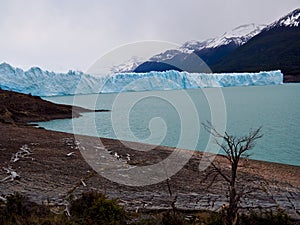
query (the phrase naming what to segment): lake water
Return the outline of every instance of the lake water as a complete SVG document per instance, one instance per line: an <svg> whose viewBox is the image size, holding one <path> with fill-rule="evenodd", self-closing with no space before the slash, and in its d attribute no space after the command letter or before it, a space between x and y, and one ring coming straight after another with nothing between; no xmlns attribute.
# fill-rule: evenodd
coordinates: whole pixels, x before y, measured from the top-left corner
<svg viewBox="0 0 300 225"><path fill-rule="evenodd" d="M200 123L215 118L223 120L223 116L226 121L226 130L230 133L237 135L247 134L250 128L255 129L262 125L263 138L258 140L249 158L300 166L300 84L286 84L275 86L258 86L242 87L212 88L189 90L143 92L131 92L116 94L98 94L75 96L48 97L44 99L58 103L73 104L92 109L113 109L109 112L84 113L82 117L73 119L55 120L38 124L47 129L68 132L73 132L87 135L156 144L174 147L178 146L202 151L206 147L209 135L203 128ZM188 144L195 141L195 138L197 142L195 149ZM222 105L222 96L224 96L224 105ZM181 142L182 135L186 141Z"/></svg>

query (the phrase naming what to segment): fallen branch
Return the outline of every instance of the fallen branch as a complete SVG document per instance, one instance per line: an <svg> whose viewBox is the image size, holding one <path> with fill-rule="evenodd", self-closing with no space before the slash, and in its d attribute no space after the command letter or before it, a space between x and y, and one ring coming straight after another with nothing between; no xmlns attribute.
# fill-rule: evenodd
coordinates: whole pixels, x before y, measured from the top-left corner
<svg viewBox="0 0 300 225"><path fill-rule="evenodd" d="M74 153L76 152L69 152L71 153L67 153L66 156L69 157L76 154Z"/></svg>
<svg viewBox="0 0 300 225"><path fill-rule="evenodd" d="M67 193L68 193L67 196L70 196L76 189L82 185L84 187L88 186L87 185L85 181L86 181L97 173L93 172L92 172L90 173L79 180Z"/></svg>
<svg viewBox="0 0 300 225"><path fill-rule="evenodd" d="M18 172L13 171L11 167L7 168L3 167L3 171L4 169L8 175L9 174L10 175L6 177L1 180L0 181L0 182L11 181L15 181L13 180L18 179L20 178L19 174L16 173Z"/></svg>
<svg viewBox="0 0 300 225"><path fill-rule="evenodd" d="M87 186L85 182L83 181L85 180L81 180L82 185L85 187Z"/></svg>
<svg viewBox="0 0 300 225"><path fill-rule="evenodd" d="M65 211L64 209L65 214L67 217L71 217L71 215L69 209L69 203L65 204Z"/></svg>
<svg viewBox="0 0 300 225"><path fill-rule="evenodd" d="M14 163L15 162L19 161L22 158L31 158L29 159L33 160L35 159L31 157L27 157L33 153L30 150L30 149L26 143L25 145L24 145L20 148L18 152L13 155L10 161Z"/></svg>
<svg viewBox="0 0 300 225"><path fill-rule="evenodd" d="M6 203L7 202L7 198L6 200L5 196L0 196L0 203L1 201Z"/></svg>

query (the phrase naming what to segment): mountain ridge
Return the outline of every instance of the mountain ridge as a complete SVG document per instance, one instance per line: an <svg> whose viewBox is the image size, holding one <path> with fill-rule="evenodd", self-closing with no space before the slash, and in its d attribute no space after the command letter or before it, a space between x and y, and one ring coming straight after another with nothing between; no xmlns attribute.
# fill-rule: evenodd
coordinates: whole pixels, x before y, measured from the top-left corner
<svg viewBox="0 0 300 225"><path fill-rule="evenodd" d="M195 54L205 62L210 67L212 72L222 73L223 72L256 72L260 71L281 69L285 75L285 82L300 82L300 66L298 66L300 61L300 38L299 34L300 28L300 8L298 8L268 25L256 25L254 24L242 25L232 30L232 32L226 32L218 38L214 38L203 41L187 41L179 49L168 50L153 57L148 61L156 61L175 66L182 70L192 72L199 72L197 67L199 63L200 59L196 60L191 59L191 55ZM147 72L155 70L154 63L145 62L137 67L136 72ZM168 67L163 68L160 64L159 69L167 71ZM249 32L239 32L244 29Z"/></svg>
<svg viewBox="0 0 300 225"><path fill-rule="evenodd" d="M296 9L272 23L262 30L265 31L266 31L276 27L298 27L300 24L300 8L298 8Z"/></svg>
<svg viewBox="0 0 300 225"><path fill-rule="evenodd" d="M171 49L164 52L156 55L152 57L147 61L139 65L133 72L138 72L165 71L169 68L168 64L172 66L188 72L208 72L207 68L202 65L198 66L203 62L210 66L219 61L220 59L229 54L234 50L245 43L254 36L258 34L267 25L257 25L253 23L250 24L242 25L235 28L217 37L201 41L186 41L183 45L176 49ZM164 63L166 66L162 67ZM157 63L152 63L155 61ZM158 66L159 68L155 67Z"/></svg>
<svg viewBox="0 0 300 225"><path fill-rule="evenodd" d="M300 9L297 9L269 25L259 34L248 41L245 45L241 46L217 63L212 66L212 70L215 72L236 72L245 71L254 72L262 70L267 70L280 69L285 75L284 82L300 82L300 28L299 24L300 20Z"/></svg>

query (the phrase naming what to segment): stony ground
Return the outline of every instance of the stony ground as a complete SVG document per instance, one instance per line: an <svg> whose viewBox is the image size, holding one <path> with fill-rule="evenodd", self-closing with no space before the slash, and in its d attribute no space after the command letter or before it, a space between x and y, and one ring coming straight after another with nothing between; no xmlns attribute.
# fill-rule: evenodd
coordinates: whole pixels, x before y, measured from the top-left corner
<svg viewBox="0 0 300 225"><path fill-rule="evenodd" d="M94 161L94 169L100 168L109 169L112 164L118 161L118 167L113 173L124 173L124 168L141 167L155 164L169 156L173 150L162 146L149 151L140 151L127 148L120 141L94 138L81 136L75 137L73 135L25 126L17 126L0 123L0 180L9 176L6 169L16 172L20 177L14 180L8 179L0 182L0 194L4 196L16 192L22 193L38 203L54 204L65 204L66 200L70 194L78 195L84 191L96 190L104 193L113 198L118 198L127 209L135 211L142 210L161 210L170 208L172 200L177 208L185 210L198 210L202 209L219 210L222 205L227 202L226 194L227 188L226 184L221 177L216 179L214 185L210 186L210 178L204 179L208 170L199 171L200 153L195 153L185 166L168 181L172 194L172 199L166 181L155 184L140 187L123 185L108 179L95 172L85 160L81 153L87 158L92 154ZM299 218L300 208L300 167L249 160L242 160L239 175L240 186L248 184L247 190L252 190L242 201L241 207L245 209L261 207L271 209L282 208L295 218ZM228 172L229 168L224 157L218 156L214 161ZM150 146L135 143L135 149L145 149ZM107 156L109 161L100 161ZM93 154L84 149L88 147ZM16 161L16 152L20 152L18 157ZM184 150L179 154L185 154ZM24 152L25 148L29 153Z"/></svg>
<svg viewBox="0 0 300 225"><path fill-rule="evenodd" d="M35 202L52 205L65 205L71 195L77 196L84 192L94 190L104 193L112 198L118 198L121 204L129 210L136 211L157 211L171 208L172 203L179 209L188 211L205 209L218 211L227 200L227 184L220 176L212 182L213 176L208 176L211 167L204 170L198 167L208 160L199 153L183 150L176 150L165 147L155 147L147 145L107 139L102 139L55 132L27 126L25 122L34 121L42 121L60 118L70 118L75 110L75 116L86 110L78 108L72 110L72 106L58 105L44 101L37 97L0 90L0 198L18 192L27 196ZM245 209L262 207L266 209L276 209L280 207L293 217L300 220L300 167L250 160L241 160L238 177L238 187L248 192L241 201L241 208ZM215 165L223 169L224 173L229 173L229 166L223 156L217 156L214 161ZM180 166L181 162L190 157L186 164ZM168 159L172 159L169 163Z"/></svg>

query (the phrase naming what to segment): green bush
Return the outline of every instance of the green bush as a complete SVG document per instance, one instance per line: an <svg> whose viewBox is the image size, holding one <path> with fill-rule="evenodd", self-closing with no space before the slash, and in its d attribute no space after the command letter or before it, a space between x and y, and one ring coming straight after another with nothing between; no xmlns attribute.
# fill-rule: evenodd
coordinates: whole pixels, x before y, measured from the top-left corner
<svg viewBox="0 0 300 225"><path fill-rule="evenodd" d="M76 200L72 201L70 209L71 219L79 224L102 224L108 225L117 224L115 225L121 224L125 224L127 216L125 210L119 206L117 200L110 200L105 197L105 195L96 192L82 193L82 197Z"/></svg>
<svg viewBox="0 0 300 225"><path fill-rule="evenodd" d="M162 213L158 212L137 214L133 214L129 217L125 210L120 206L116 200L107 199L105 195L94 192L85 193L79 198L75 200L70 200L70 211L71 217L69 218L64 214L58 215L51 212L49 207L43 205L39 205L30 201L25 197L17 193L7 197L7 202L0 202L0 224L5 225L81 225L79 224L90 225L98 224L103 225L121 225L127 223L141 225L171 225L178 224L183 225L187 224L216 225L222 225L224 216L219 212L215 212L205 211L189 214L171 211ZM288 215L283 210L279 209L277 211L265 210L253 210L245 214L238 215L238 225L284 225L297 224L297 222L292 222Z"/></svg>
<svg viewBox="0 0 300 225"><path fill-rule="evenodd" d="M131 224L140 225L159 225L163 224L161 222L161 217L156 215L157 216L153 216L153 215L151 216L147 216L143 218L139 218L134 222Z"/></svg>
<svg viewBox="0 0 300 225"><path fill-rule="evenodd" d="M163 213L159 212L146 214L140 214L136 221L131 224L140 225L179 225L177 224L183 225L187 225L194 224L193 221L189 221L185 220L185 215L179 212L168 211Z"/></svg>
<svg viewBox="0 0 300 225"><path fill-rule="evenodd" d="M184 215L179 213L180 212L173 213L175 212L165 212L167 213L163 214L162 221L162 225L176 225L180 224L183 225L188 224L186 220L185 222L185 218Z"/></svg>
<svg viewBox="0 0 300 225"><path fill-rule="evenodd" d="M240 223L238 224L245 225L266 225L270 224L275 225L288 225L293 224L289 217L282 209L278 209L277 211L267 210L269 211L262 210L256 211L252 210L249 215L242 214L240 217Z"/></svg>
<svg viewBox="0 0 300 225"><path fill-rule="evenodd" d="M17 193L13 194L15 195L11 195L7 197L7 201L5 205L1 206L0 213L0 224L6 225L7 224L42 224L42 219L40 218L45 218L51 214L50 210L45 206L39 205L35 203L30 201L25 197Z"/></svg>
<svg viewBox="0 0 300 225"><path fill-rule="evenodd" d="M206 211L201 211L194 214L192 222L194 222L191 224L212 225L223 225L223 217L222 213L218 212L207 211L205 210Z"/></svg>
<svg viewBox="0 0 300 225"><path fill-rule="evenodd" d="M67 218L64 214L59 215L53 214L47 206L37 204L30 201L25 197L17 193L7 197L7 202L0 205L0 225L11 225L15 224L20 225L64 225L87 224L120 225L125 224L126 219L127 219L125 210L119 206L116 200L108 200L103 194L99 194L95 192L91 192L89 193L83 194L81 198L72 201L70 209L71 217Z"/></svg>

